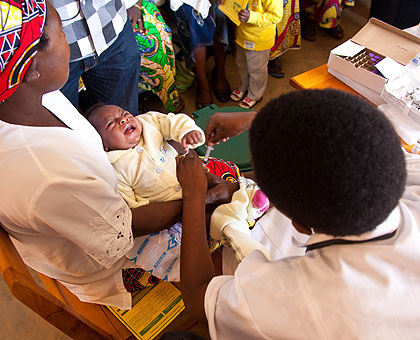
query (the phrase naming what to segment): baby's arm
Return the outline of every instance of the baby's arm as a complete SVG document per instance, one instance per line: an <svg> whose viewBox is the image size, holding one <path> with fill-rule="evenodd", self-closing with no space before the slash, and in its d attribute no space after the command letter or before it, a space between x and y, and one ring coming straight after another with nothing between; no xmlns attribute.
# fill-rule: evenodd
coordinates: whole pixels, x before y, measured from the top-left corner
<svg viewBox="0 0 420 340"><path fill-rule="evenodd" d="M174 140L182 144L182 140L189 132L196 131L198 132L200 136L195 143L190 146L191 148L195 148L201 145L205 142L205 138L204 133L195 123L193 119L188 116L184 114L176 114L170 113L166 115L156 112L150 112L145 115L141 116L156 127L162 134L165 140Z"/></svg>
<svg viewBox="0 0 420 340"><path fill-rule="evenodd" d="M262 2L264 7L265 5L265 9L264 13L260 13L252 11L253 10L249 11L249 15L247 21L248 24L252 24L258 26L265 26L277 23L281 21L283 14L283 1L277 0L267 0ZM238 15L240 20L243 21L245 20L241 20L241 11L243 16L246 14L242 11L248 11L243 9L238 13Z"/></svg>

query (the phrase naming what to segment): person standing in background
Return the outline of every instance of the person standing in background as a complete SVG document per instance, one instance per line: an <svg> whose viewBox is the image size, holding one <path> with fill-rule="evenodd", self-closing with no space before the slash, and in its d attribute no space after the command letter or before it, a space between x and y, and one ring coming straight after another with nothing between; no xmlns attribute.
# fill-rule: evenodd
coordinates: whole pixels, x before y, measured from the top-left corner
<svg viewBox="0 0 420 340"><path fill-rule="evenodd" d="M238 88L232 92L231 99L237 102L241 101L239 106L250 109L261 100L267 84L268 72L267 67L269 59L270 51L273 46L276 36L276 24L281 21L283 14L283 3L279 0L260 0L248 3L246 9L241 9L238 13L240 24L236 30L235 42L236 44L236 63L239 75L240 84Z"/></svg>
<svg viewBox="0 0 420 340"><path fill-rule="evenodd" d="M125 3L120 0L51 0L63 23L63 30L70 48L70 72L68 81L61 90L66 97L82 112L95 103L102 102L120 106L136 115L138 111L138 85L140 62L140 54L134 36L132 26L128 18L126 8L131 7L133 3ZM78 90L80 76L87 90L86 103L78 103Z"/></svg>
<svg viewBox="0 0 420 340"><path fill-rule="evenodd" d="M281 21L277 24L276 41L270 52L268 67L268 73L275 78L283 78L285 74L281 61L279 57L284 53L290 49L299 49L301 45L301 28L299 8L299 0L283 0L283 16Z"/></svg>
<svg viewBox="0 0 420 340"><path fill-rule="evenodd" d="M328 34L337 39L343 38L344 33L339 20L342 14L344 7L347 6L351 7L355 5L355 0L300 0L300 6L302 14L302 36L305 40L312 41L316 41L317 31L317 26L326 29Z"/></svg>

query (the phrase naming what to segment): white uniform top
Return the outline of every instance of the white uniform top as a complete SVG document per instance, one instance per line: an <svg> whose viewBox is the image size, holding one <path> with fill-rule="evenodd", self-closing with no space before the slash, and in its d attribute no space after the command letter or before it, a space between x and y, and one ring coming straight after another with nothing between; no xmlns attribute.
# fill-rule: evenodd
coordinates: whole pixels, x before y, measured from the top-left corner
<svg viewBox="0 0 420 340"><path fill-rule="evenodd" d="M349 239L356 240L370 239L397 230L395 236L379 241L341 245L332 245L309 251L305 255L268 261L258 249L243 260L234 274L215 277L208 286L205 298L205 309L212 339L380 339L417 339L420 332L420 157L412 155L407 161L408 174L406 190L398 205L385 222L370 233ZM308 245L331 239L328 235L313 234L307 241Z"/></svg>
<svg viewBox="0 0 420 340"><path fill-rule="evenodd" d="M125 255L133 244L131 228L131 211L117 191L117 185L114 172L102 147L101 139L94 129L77 111L58 90L43 97L43 104L69 127L33 127L10 124L0 121L0 177L1 181L0 202L0 222L11 236L12 240L26 264L36 270L61 282L83 301L109 304L125 309L131 309L131 296L123 286L121 268L128 266L134 267Z"/></svg>

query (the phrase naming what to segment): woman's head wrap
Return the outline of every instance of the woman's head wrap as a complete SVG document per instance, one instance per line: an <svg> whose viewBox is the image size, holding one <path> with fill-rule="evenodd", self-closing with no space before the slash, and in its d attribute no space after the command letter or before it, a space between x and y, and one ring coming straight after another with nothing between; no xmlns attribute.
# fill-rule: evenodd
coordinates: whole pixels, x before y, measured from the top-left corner
<svg viewBox="0 0 420 340"><path fill-rule="evenodd" d="M30 64L37 51L37 45L42 34L45 22L46 4L45 0L0 0L0 9L1 13L0 22L0 95L0 101L8 99L21 83Z"/></svg>

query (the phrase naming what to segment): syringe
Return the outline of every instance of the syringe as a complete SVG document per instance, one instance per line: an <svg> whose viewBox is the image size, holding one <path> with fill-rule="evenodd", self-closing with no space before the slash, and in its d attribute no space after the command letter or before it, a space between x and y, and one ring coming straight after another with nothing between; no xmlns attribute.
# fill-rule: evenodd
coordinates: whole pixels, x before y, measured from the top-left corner
<svg viewBox="0 0 420 340"><path fill-rule="evenodd" d="M208 162L209 157L212 150L213 150L215 149L211 146L207 146L207 149L205 155L203 159L203 162L204 164Z"/></svg>

